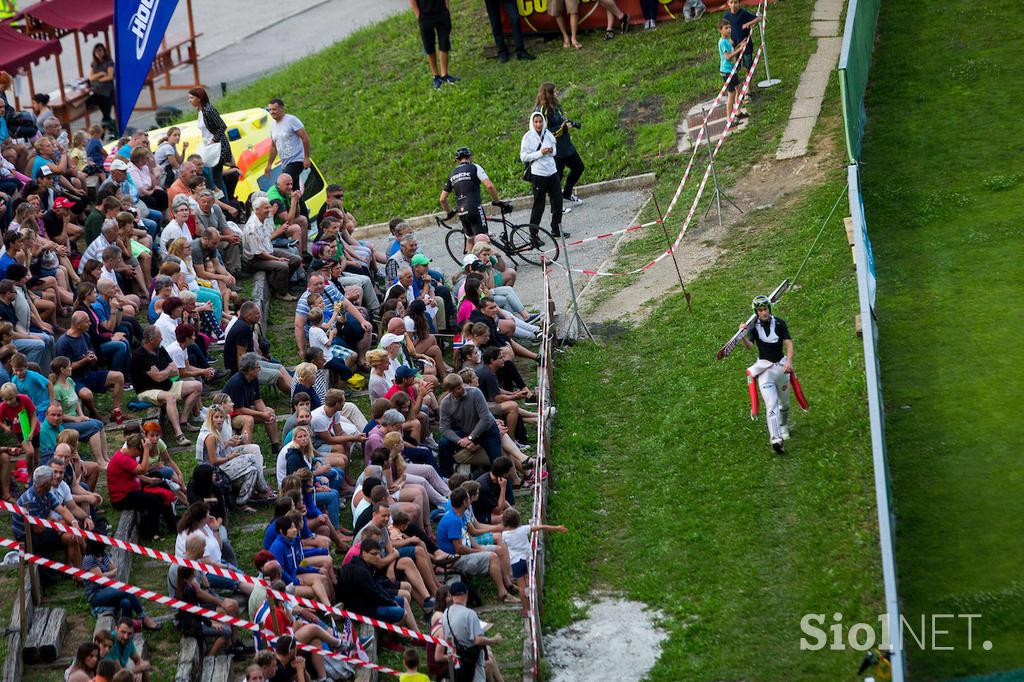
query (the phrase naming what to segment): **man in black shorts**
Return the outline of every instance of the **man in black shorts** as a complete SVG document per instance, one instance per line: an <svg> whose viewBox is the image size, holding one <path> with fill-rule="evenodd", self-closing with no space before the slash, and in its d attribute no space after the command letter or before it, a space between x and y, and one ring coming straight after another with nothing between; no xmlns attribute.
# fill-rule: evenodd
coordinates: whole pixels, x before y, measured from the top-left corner
<svg viewBox="0 0 1024 682"><path fill-rule="evenodd" d="M444 82L454 83L461 79L448 74L448 56L451 49L450 35L451 31L451 18L447 0L409 0L412 10L417 18L421 40L433 77L433 87L438 90ZM440 65L435 54L435 50L440 53Z"/></svg>
<svg viewBox="0 0 1024 682"><path fill-rule="evenodd" d="M496 205L502 203L497 190L481 166L473 162L471 150L462 146L455 153L457 165L450 174L440 195L439 202L443 210L451 217L457 212L467 238L467 249L472 245L472 239L475 235L487 233L486 218L481 201L481 183L487 190ZM451 192L455 193L457 211L451 211L447 199ZM505 210L511 210L510 206L505 202Z"/></svg>

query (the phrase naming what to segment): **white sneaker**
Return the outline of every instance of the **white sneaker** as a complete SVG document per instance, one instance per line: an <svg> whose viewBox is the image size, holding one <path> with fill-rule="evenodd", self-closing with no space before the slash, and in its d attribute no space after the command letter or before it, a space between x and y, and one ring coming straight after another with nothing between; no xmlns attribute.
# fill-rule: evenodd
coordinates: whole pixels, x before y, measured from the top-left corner
<svg viewBox="0 0 1024 682"><path fill-rule="evenodd" d="M563 206L562 212L564 216L571 213L573 209L569 206Z"/></svg>
<svg viewBox="0 0 1024 682"><path fill-rule="evenodd" d="M578 205L583 203L583 202L577 195L573 194L567 199L566 200L574 204Z"/></svg>
<svg viewBox="0 0 1024 682"><path fill-rule="evenodd" d="M788 425L780 425L780 435L783 440L788 440L790 437L790 433Z"/></svg>
<svg viewBox="0 0 1024 682"><path fill-rule="evenodd" d="M780 454L784 452L783 440L780 438L773 438L770 442L771 447L775 452Z"/></svg>

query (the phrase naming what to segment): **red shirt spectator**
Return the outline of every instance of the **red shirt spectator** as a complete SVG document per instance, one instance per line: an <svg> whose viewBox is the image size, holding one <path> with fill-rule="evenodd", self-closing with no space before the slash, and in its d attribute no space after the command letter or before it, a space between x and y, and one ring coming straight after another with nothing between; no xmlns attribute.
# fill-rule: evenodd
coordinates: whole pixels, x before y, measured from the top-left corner
<svg viewBox="0 0 1024 682"><path fill-rule="evenodd" d="M134 458L119 449L109 461L107 467L107 486L111 502L119 502L127 495L134 491L141 491L141 482L135 472L140 464Z"/></svg>
<svg viewBox="0 0 1024 682"><path fill-rule="evenodd" d="M29 440L37 434L39 429L39 421L33 419L36 414L36 407L30 398L23 394L18 394L12 403L5 400L0 403L0 420L10 428L11 432L21 440ZM34 421L31 433L28 437L22 436L22 430L19 415L24 409L31 425Z"/></svg>

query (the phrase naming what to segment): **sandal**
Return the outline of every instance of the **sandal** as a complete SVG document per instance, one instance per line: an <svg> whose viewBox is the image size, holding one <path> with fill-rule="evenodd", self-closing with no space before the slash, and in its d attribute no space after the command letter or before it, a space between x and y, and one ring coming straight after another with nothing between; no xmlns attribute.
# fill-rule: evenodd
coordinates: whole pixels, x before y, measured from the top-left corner
<svg viewBox="0 0 1024 682"><path fill-rule="evenodd" d="M238 511L244 513L257 513L256 509L248 505L243 505L238 507Z"/></svg>
<svg viewBox="0 0 1024 682"><path fill-rule="evenodd" d="M435 558L434 562L436 566L447 567L453 565L458 559L458 555L448 554L440 558Z"/></svg>
<svg viewBox="0 0 1024 682"><path fill-rule="evenodd" d="M519 602L519 599L508 592L505 593L505 594L498 597L499 602L508 604L509 603L515 603Z"/></svg>

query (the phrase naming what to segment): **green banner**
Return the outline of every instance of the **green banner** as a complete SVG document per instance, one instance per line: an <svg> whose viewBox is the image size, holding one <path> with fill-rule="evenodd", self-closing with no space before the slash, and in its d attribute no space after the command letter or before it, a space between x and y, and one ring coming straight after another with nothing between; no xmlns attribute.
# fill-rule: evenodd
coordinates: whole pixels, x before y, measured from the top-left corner
<svg viewBox="0 0 1024 682"><path fill-rule="evenodd" d="M866 121L864 98L867 85L880 0L850 0L848 7L839 66L839 76L848 160L852 163L859 160L863 132Z"/></svg>

